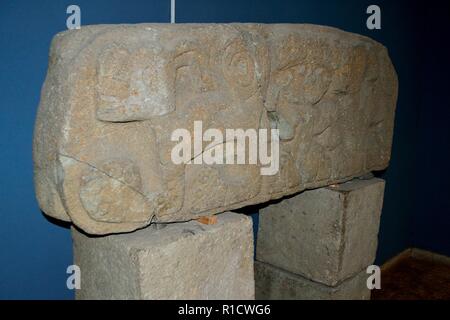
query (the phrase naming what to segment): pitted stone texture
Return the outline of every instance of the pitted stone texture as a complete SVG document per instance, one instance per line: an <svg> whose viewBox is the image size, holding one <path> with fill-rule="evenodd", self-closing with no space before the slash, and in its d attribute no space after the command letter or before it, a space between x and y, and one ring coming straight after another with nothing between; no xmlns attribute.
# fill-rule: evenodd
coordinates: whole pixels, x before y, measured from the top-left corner
<svg viewBox="0 0 450 320"><path fill-rule="evenodd" d="M370 291L367 287L367 279L369 275L364 271L360 272L353 277L346 280L333 287L329 286L309 280L301 276L287 272L283 270L262 262L255 261L255 281L256 285L255 294L257 300L370 300Z"/></svg>
<svg viewBox="0 0 450 320"><path fill-rule="evenodd" d="M322 26L279 24L270 25L256 24L141 24L85 26L56 35L52 42L48 73L43 89L35 127L34 144L34 169L37 198L43 211L53 217L71 222L90 234L104 234L131 231L147 225L152 221L181 221L264 202L308 189L345 181L373 170L384 169L389 163L397 89L397 77L385 48L369 38ZM265 129L276 128L280 130L280 171L272 176L261 176L261 163L241 165L173 164L170 153L178 141L170 141L174 129L187 129L193 136L194 121L203 121L203 131L210 129ZM204 142L199 154L191 154L193 159L208 151L209 142ZM215 141L219 147L231 142Z"/></svg>
<svg viewBox="0 0 450 320"><path fill-rule="evenodd" d="M248 216L232 213L226 213L218 215L218 222L214 225L203 225L194 221L183 223L170 224L162 228L149 227L132 233L99 237L89 237L73 228L72 232L74 244L74 263L81 268L81 289L76 291L76 299L254 299L254 276L252 226L251 220Z"/></svg>
<svg viewBox="0 0 450 320"><path fill-rule="evenodd" d="M265 262L296 274L302 275L312 280L333 286L372 264L375 258L380 217L382 207L385 181L381 179L375 178L367 180L356 179L339 185L307 191L260 210L257 249L257 260Z"/></svg>

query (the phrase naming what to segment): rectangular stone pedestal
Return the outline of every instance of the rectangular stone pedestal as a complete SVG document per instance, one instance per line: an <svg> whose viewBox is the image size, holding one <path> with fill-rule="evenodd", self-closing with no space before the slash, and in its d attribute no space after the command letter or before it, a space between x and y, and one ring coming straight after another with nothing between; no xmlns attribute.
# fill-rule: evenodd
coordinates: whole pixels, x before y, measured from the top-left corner
<svg viewBox="0 0 450 320"><path fill-rule="evenodd" d="M291 273L261 262L255 261L256 299L273 299L288 300L292 299L303 300L365 300L370 298L370 291L367 287L366 283L368 275L363 271L351 278L333 287L327 286L323 284L311 281L301 276Z"/></svg>
<svg viewBox="0 0 450 320"><path fill-rule="evenodd" d="M311 280L332 286L354 275L364 268L373 263L376 254L377 240L385 183L382 179L373 178L366 180L356 179L342 184L306 191L291 198L285 199L278 203L270 205L260 211L257 251L257 260L268 263L290 272L301 275Z"/></svg>
<svg viewBox="0 0 450 320"><path fill-rule="evenodd" d="M81 270L81 289L76 291L76 299L254 299L253 239L251 219L247 216L233 213L219 214L217 223L213 225L204 225L194 221L170 224L159 228L150 227L132 233L97 237L89 237L72 228L75 263Z"/></svg>
<svg viewBox="0 0 450 320"><path fill-rule="evenodd" d="M331 298L358 298L371 297L367 293L366 283L360 279L360 273L374 262L377 245L377 238L385 184L382 179L373 178L365 180L355 179L348 182L323 188L306 191L295 196L270 205L260 211L259 227L257 245L257 260L265 263L263 268L259 263L256 272L256 284L257 296L266 298L275 297L283 297L319 299L323 296ZM309 279L314 285L309 286ZM317 283L325 285L320 287Z"/></svg>

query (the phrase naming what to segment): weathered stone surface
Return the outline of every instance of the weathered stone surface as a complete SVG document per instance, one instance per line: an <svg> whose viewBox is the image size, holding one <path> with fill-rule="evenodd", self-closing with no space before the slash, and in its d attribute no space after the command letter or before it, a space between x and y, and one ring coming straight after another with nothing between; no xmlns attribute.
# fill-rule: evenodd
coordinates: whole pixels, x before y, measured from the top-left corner
<svg viewBox="0 0 450 320"><path fill-rule="evenodd" d="M35 189L40 206L47 215L72 222L90 234L103 234L131 231L155 221L184 221L203 215L217 213L267 201L308 189L345 181L373 170L384 169L389 163L397 89L397 77L385 48L371 39L332 28L308 25L216 24L141 24L87 26L56 35L52 43L47 77L43 88L36 122L34 140ZM174 129L184 128L191 132L195 120L203 121L203 129L280 129L280 171L274 176L261 176L261 163L240 165L173 164L170 157L172 148L178 143L170 140ZM208 143L204 142L200 153L205 153Z"/></svg>
<svg viewBox="0 0 450 320"><path fill-rule="evenodd" d="M74 244L74 260L81 270L81 289L76 292L76 299L254 299L254 280L252 225L250 217L233 213L226 213L218 215L218 222L213 225L203 225L193 221L184 223L169 224L158 231L154 226L128 234L112 235L101 237L89 237L73 228L72 232Z"/></svg>
<svg viewBox="0 0 450 320"><path fill-rule="evenodd" d="M377 245L377 238L385 184L384 180L376 178L361 180L357 179L338 185L306 191L293 197L268 206L260 211L257 250L257 260L265 262L296 274L302 275L309 279L333 286L345 279L352 276L373 263L375 257Z"/></svg>
<svg viewBox="0 0 450 320"><path fill-rule="evenodd" d="M303 277L283 270L262 262L255 261L255 279L256 287L255 291L256 299L261 300L269 300L273 299L288 300L366 300L370 299L370 291L367 287L366 283L368 275L365 271L361 271L357 275L342 282L333 287L329 286L309 280Z"/></svg>

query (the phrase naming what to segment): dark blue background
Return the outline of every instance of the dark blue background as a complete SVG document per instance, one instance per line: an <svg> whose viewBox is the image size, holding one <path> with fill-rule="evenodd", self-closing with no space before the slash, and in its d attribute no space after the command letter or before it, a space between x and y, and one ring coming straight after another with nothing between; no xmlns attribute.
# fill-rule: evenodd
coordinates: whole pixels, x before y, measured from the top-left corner
<svg viewBox="0 0 450 320"><path fill-rule="evenodd" d="M323 24L366 35L384 44L388 48L399 77L400 85L391 166L382 176L387 180L385 201L382 218L377 264L406 248L414 246L450 255L450 177L448 167L450 161L449 96L449 67L448 32L449 12L445 2L425 1L421 4L415 4L411 1L396 1L288 0L260 1L177 0L176 11L177 22L286 22ZM81 6L82 24L158 22L169 22L170 0L37 1L0 1L0 170L1 178L0 201L0 298L73 299L73 292L66 288L66 267L72 263L70 230L49 222L40 212L35 199L32 180L32 139L34 120L39 100L40 89L46 73L49 44L54 34L65 29L67 5L74 4ZM366 7L371 4L378 4L382 11L382 30L371 31L366 28Z"/></svg>

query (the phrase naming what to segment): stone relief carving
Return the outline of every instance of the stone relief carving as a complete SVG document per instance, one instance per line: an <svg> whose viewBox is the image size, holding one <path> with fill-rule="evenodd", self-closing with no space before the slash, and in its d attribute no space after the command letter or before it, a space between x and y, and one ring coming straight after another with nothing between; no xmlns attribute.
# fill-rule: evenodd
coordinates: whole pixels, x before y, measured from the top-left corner
<svg viewBox="0 0 450 320"><path fill-rule="evenodd" d="M34 157L36 193L42 210L50 216L72 222L88 233L101 234L131 231L153 222L182 221L263 202L305 190L347 180L374 170L384 169L389 163L397 89L397 78L385 48L371 39L330 28L307 25L218 24L210 25L183 25L143 24L88 26L56 35L52 43L48 73L43 89L34 135ZM203 128L280 129L280 170L275 176L260 175L260 164L173 164L170 155L175 142L170 139L174 129L185 128L192 133L194 121L202 121ZM210 152L203 143L201 153ZM224 139L218 149L230 142ZM193 153L192 159L202 155Z"/></svg>

